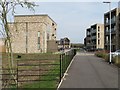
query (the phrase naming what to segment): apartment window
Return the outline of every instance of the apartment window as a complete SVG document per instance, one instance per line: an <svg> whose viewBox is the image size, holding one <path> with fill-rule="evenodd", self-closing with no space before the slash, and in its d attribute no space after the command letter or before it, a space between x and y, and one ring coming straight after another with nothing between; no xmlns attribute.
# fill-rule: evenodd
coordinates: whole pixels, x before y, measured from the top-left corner
<svg viewBox="0 0 120 90"><path fill-rule="evenodd" d="M52 26L54 26L54 23L52 23Z"/></svg>
<svg viewBox="0 0 120 90"><path fill-rule="evenodd" d="M87 35L90 35L90 32L87 32Z"/></svg>
<svg viewBox="0 0 120 90"><path fill-rule="evenodd" d="M116 21L116 16L115 17L114 15L113 20Z"/></svg>
<svg viewBox="0 0 120 90"><path fill-rule="evenodd" d="M106 37L106 42L107 44L109 39L107 35Z"/></svg>
<svg viewBox="0 0 120 90"><path fill-rule="evenodd" d="M100 40L98 40L98 45L100 45Z"/></svg>
<svg viewBox="0 0 120 90"><path fill-rule="evenodd" d="M98 33L98 38L100 38L100 33Z"/></svg>
<svg viewBox="0 0 120 90"><path fill-rule="evenodd" d="M38 37L40 37L40 31L38 31Z"/></svg>
<svg viewBox="0 0 120 90"><path fill-rule="evenodd" d="M106 32L108 32L109 31L107 26L106 28Z"/></svg>
<svg viewBox="0 0 120 90"><path fill-rule="evenodd" d="M54 36L54 34L51 35Z"/></svg>
<svg viewBox="0 0 120 90"><path fill-rule="evenodd" d="M38 50L40 50L40 31L38 31Z"/></svg>
<svg viewBox="0 0 120 90"><path fill-rule="evenodd" d="M110 22L109 21L107 17L106 19L106 23Z"/></svg>

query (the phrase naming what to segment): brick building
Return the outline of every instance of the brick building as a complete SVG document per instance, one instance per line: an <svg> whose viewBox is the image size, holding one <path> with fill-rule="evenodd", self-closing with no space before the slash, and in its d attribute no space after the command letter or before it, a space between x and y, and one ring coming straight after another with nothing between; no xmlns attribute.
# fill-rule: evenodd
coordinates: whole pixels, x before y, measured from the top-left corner
<svg viewBox="0 0 120 90"><path fill-rule="evenodd" d="M48 46L47 46L48 41L53 40L55 45L56 37L56 31L57 25L49 16L45 14L46 15L18 15L14 17L14 22L10 22L9 25L10 30L11 34L12 46L13 53L46 53L48 50ZM57 51L57 48L56 49ZM55 52L55 49L54 50Z"/></svg>

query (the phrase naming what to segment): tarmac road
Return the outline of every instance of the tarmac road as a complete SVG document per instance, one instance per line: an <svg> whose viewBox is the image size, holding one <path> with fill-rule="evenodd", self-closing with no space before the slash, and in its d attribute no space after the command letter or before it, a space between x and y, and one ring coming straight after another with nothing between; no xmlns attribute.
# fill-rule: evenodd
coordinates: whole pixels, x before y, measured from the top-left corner
<svg viewBox="0 0 120 90"><path fill-rule="evenodd" d="M95 56L94 55L93 53L80 53L79 51L75 57L75 58L71 66L68 71L68 76L67 74L63 81L60 87L61 88L118 88L118 68L114 65L110 65L102 59Z"/></svg>

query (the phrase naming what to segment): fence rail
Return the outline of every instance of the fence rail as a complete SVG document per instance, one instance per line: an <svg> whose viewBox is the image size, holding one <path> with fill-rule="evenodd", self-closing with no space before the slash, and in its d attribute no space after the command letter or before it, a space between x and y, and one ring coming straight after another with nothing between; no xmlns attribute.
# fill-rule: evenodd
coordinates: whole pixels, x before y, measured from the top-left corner
<svg viewBox="0 0 120 90"><path fill-rule="evenodd" d="M64 53L60 55L60 81L62 77L63 77L66 70L73 58L76 54L76 50L74 49L71 50L66 52L64 52Z"/></svg>
<svg viewBox="0 0 120 90"><path fill-rule="evenodd" d="M47 55L49 56L44 55L44 57L42 57L38 55L36 55L40 57L39 58L33 57L29 57L27 58L24 54L24 58L22 58L22 55L19 59L17 56L16 61L16 68L12 69L16 72L14 73L10 73L8 68L3 68L2 71L3 71L2 76L3 88L30 88L28 87L35 88L33 87L38 88L45 88L44 83L50 84L52 85L48 87L48 88L52 86L55 83L54 88L56 88L64 74L71 61L75 55L76 53L75 49L73 49L68 51L57 55L55 54L50 55L52 56ZM13 78L10 76L14 75L17 78ZM17 83L12 83L15 81L17 81ZM9 83L6 82L10 81L9 82ZM5 78L6 77L8 78Z"/></svg>

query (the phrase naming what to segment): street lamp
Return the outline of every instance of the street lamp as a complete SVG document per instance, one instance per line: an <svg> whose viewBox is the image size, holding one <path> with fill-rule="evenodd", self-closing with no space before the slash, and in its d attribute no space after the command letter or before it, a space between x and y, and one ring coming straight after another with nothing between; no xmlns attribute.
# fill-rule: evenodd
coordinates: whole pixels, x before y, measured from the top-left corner
<svg viewBox="0 0 120 90"><path fill-rule="evenodd" d="M110 36L110 53L109 64L111 64L111 58L112 60L111 55L111 2L102 2L105 3L109 4L109 8L110 18L110 34L109 32Z"/></svg>

